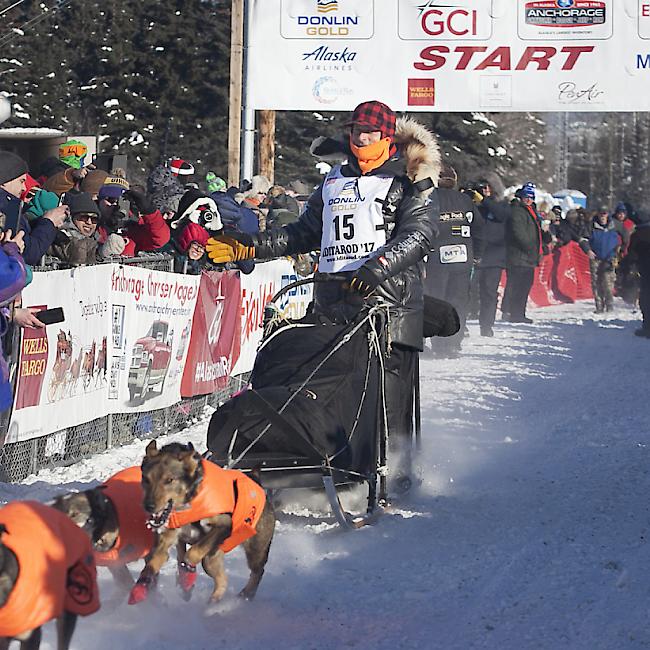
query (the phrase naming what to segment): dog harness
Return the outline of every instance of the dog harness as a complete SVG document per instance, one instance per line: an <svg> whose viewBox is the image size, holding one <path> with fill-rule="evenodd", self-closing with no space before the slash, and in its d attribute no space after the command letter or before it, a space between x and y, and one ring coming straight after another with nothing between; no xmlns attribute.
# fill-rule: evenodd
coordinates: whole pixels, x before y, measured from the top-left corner
<svg viewBox="0 0 650 650"><path fill-rule="evenodd" d="M224 553L229 551L256 534L256 527L265 505L266 497L263 488L242 472L235 470L226 470L211 462L202 460L204 475L197 494L186 509L172 511L167 525L171 530L221 514L230 514L232 518L232 531L230 536L219 547Z"/></svg>
<svg viewBox="0 0 650 650"><path fill-rule="evenodd" d="M16 555L19 568L18 578L4 606L0 608L0 637L13 637L35 629L66 611L84 616L94 613L99 609L99 600L94 556L88 536L63 513L37 502L26 501L11 503L0 509L0 523L6 527L6 531L1 537L2 544Z"/></svg>
<svg viewBox="0 0 650 650"><path fill-rule="evenodd" d="M115 545L107 552L95 552L96 565L103 566L123 565L145 557L153 547L154 539L154 532L145 526L149 516L143 506L144 494L141 483L142 476L140 466L135 466L122 470L107 480L102 487L103 493L112 503L116 512L119 529Z"/></svg>

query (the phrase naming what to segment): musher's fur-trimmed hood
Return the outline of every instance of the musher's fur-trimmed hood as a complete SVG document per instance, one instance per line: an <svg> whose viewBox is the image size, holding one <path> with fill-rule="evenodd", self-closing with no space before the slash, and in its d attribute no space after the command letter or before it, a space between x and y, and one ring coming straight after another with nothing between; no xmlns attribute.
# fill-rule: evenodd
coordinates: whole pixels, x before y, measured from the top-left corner
<svg viewBox="0 0 650 650"><path fill-rule="evenodd" d="M411 181L416 182L430 178L437 188L441 166L441 154L436 136L424 126L412 118L408 117L399 117L397 121L394 142L398 149L398 154L390 160L398 158L404 162L406 174ZM320 160L332 163L340 163L352 156L346 140L326 137L320 137L313 141L309 152Z"/></svg>

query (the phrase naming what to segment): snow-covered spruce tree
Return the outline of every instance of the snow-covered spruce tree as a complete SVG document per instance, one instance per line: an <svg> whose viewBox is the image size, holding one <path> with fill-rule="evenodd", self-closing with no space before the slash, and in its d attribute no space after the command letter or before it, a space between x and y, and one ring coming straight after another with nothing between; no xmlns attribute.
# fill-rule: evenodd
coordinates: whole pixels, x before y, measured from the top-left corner
<svg viewBox="0 0 650 650"><path fill-rule="evenodd" d="M504 139L496 124L486 113L437 113L415 114L414 117L430 128L437 136L446 160L456 169L461 184L475 180L486 171L495 171L502 175L510 170L512 162L509 152L504 144Z"/></svg>
<svg viewBox="0 0 650 650"><path fill-rule="evenodd" d="M222 2L184 2L180 0L125 0L119 2L74 2L45 19L25 29L24 36L15 32L0 62L0 71L5 81L3 88L18 108L8 126L49 126L73 132L99 135L101 152L118 151L129 155L131 172L142 175L164 155L178 155L198 163L199 171L214 169L224 174L227 164L227 132L230 16L228 7ZM21 26L44 12L40 4L24 2L11 17L12 26ZM167 152L162 151L167 140Z"/></svg>

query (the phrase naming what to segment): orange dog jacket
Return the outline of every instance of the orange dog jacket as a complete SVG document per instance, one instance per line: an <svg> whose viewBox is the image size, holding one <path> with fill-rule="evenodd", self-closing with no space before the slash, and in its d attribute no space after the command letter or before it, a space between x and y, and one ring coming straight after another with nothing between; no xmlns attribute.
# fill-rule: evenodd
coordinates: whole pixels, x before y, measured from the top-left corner
<svg viewBox="0 0 650 650"><path fill-rule="evenodd" d="M11 502L0 510L0 522L7 528L1 539L2 543L16 555L19 566L18 578L4 606L0 608L0 637L13 637L35 629L66 611L84 616L97 612L99 605L95 563L89 537L64 514L52 508L36 502Z"/></svg>
<svg viewBox="0 0 650 650"><path fill-rule="evenodd" d="M115 545L107 552L95 552L96 563L100 566L108 566L123 565L145 557L153 547L154 539L154 534L146 525L149 515L144 509L143 504L144 494L141 483L142 474L140 466L135 466L123 470L108 479L102 486L103 492L111 501L116 510L119 532Z"/></svg>
<svg viewBox="0 0 650 650"><path fill-rule="evenodd" d="M221 514L232 514L232 533L219 548L227 553L243 542L256 534L256 527L265 505L266 497L263 488L242 472L235 470L226 470L211 462L202 460L204 475L198 492L187 508L172 511L167 526L172 529L178 528L208 518Z"/></svg>

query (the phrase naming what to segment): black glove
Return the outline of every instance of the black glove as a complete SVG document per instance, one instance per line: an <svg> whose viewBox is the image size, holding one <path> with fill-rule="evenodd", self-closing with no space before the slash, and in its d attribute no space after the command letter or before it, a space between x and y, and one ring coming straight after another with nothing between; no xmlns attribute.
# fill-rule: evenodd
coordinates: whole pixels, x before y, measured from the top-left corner
<svg viewBox="0 0 650 650"><path fill-rule="evenodd" d="M354 273L350 282L350 290L359 294L364 297L370 296L375 290L387 277L385 266L381 261L385 258L374 258L369 260Z"/></svg>
<svg viewBox="0 0 650 650"><path fill-rule="evenodd" d="M151 200L146 195L144 192L135 189L131 189L124 192L123 197L125 199L136 206L138 211L142 215L148 215L154 213L156 209Z"/></svg>

